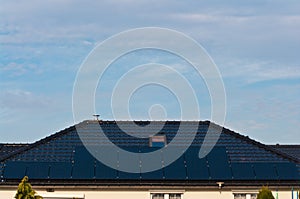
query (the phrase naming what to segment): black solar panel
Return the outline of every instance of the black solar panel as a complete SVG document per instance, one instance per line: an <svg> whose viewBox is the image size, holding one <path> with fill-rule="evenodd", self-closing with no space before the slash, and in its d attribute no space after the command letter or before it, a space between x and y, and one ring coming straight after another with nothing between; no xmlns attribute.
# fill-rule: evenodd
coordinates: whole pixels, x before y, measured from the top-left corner
<svg viewBox="0 0 300 199"><path fill-rule="evenodd" d="M230 167L228 158L225 147L214 147L212 151L207 155L207 157L209 168L210 175L212 179L221 180L230 180L232 177L232 175Z"/></svg>
<svg viewBox="0 0 300 199"><path fill-rule="evenodd" d="M131 173L120 171L118 173L118 178L121 179L140 179L141 177L140 170L141 172L141 159L140 155L134 156L123 156L119 154L118 158L118 162L120 166L127 168L128 168L129 162L130 164L129 168L130 167L136 171L140 171L138 173L134 172L135 173ZM140 151L139 147L123 147L124 150L127 151L138 154L140 153Z"/></svg>
<svg viewBox="0 0 300 199"><path fill-rule="evenodd" d="M300 180L300 175L298 171L298 169L295 164L291 163L276 163L275 165L276 169L279 179L294 180Z"/></svg>
<svg viewBox="0 0 300 199"><path fill-rule="evenodd" d="M90 179L94 178L95 174L95 161L94 157L90 154L84 146L80 147L76 147L75 150L74 164L73 168L72 177L74 179Z"/></svg>
<svg viewBox="0 0 300 199"><path fill-rule="evenodd" d="M118 171L103 164L103 163L96 160L95 177L97 179L117 179L118 177ZM111 147L107 146L104 147L104 146L99 149L95 149L97 152L98 150L97 156L99 157L103 157L108 158L109 162L114 166L112 167L117 167L118 165L118 153L114 153L113 150L115 150Z"/></svg>
<svg viewBox="0 0 300 199"><path fill-rule="evenodd" d="M141 174L139 173L131 173L120 171L118 173L118 178L121 179L132 180L136 180L141 179Z"/></svg>
<svg viewBox="0 0 300 199"><path fill-rule="evenodd" d="M205 158L199 159L199 155L198 157L199 151L199 147L191 147L186 151L185 156L187 168L187 173L188 179L193 180L208 180L209 178L209 174L208 169L207 162Z"/></svg>
<svg viewBox="0 0 300 199"><path fill-rule="evenodd" d="M187 172L185 161L183 156L182 156L176 160L176 161L164 168L164 174L166 179L169 179L173 180L174 179L179 180L183 180L187 179Z"/></svg>
<svg viewBox="0 0 300 199"><path fill-rule="evenodd" d="M232 163L231 166L233 175L233 179L240 180L253 180L255 179L255 175L253 167L251 163Z"/></svg>
<svg viewBox="0 0 300 199"><path fill-rule="evenodd" d="M152 164L157 165L158 168L162 168L160 169L155 171L149 172L142 172L141 174L141 178L143 179L156 180L160 180L166 178L164 177L163 158L163 153L162 155L160 148L159 151L159 157L154 159L144 159L142 156L141 161L141 169L142 171L146 171L145 168L146 168L148 164ZM155 151L159 148L141 147L140 149L141 153L148 153L154 151Z"/></svg>
<svg viewBox="0 0 300 199"><path fill-rule="evenodd" d="M98 179L117 179L118 177L118 171L109 167L98 161L96 163L95 178Z"/></svg>
<svg viewBox="0 0 300 199"><path fill-rule="evenodd" d="M26 175L31 179L47 179L49 176L49 163L47 162L28 162L27 165L27 170Z"/></svg>
<svg viewBox="0 0 300 199"><path fill-rule="evenodd" d="M256 179L262 180L277 179L278 179L278 175L274 164L272 163L253 163L254 172L255 172Z"/></svg>
<svg viewBox="0 0 300 199"><path fill-rule="evenodd" d="M141 174L141 179L148 180L161 180L165 179L164 174L164 170L163 168L155 171L142 173Z"/></svg>
<svg viewBox="0 0 300 199"><path fill-rule="evenodd" d="M49 174L49 178L52 179L70 179L71 177L72 167L72 163L70 162L49 162L50 169Z"/></svg>
<svg viewBox="0 0 300 199"><path fill-rule="evenodd" d="M4 175L3 173L4 178L17 179L22 179L26 174L27 176L27 164L29 164L25 162L7 161L5 164L4 171Z"/></svg>

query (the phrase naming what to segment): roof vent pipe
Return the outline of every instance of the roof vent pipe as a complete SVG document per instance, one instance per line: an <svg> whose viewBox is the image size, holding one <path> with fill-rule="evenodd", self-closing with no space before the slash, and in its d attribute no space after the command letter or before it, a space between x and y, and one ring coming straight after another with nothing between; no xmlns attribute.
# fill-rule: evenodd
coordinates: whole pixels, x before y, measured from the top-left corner
<svg viewBox="0 0 300 199"><path fill-rule="evenodd" d="M99 121L99 116L101 115L97 114L92 115L95 117L95 120Z"/></svg>

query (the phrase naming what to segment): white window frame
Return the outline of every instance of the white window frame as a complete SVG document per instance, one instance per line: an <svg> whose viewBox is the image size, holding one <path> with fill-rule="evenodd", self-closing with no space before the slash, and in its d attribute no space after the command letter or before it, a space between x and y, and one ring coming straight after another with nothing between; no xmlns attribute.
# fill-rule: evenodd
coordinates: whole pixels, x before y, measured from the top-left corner
<svg viewBox="0 0 300 199"><path fill-rule="evenodd" d="M245 194L246 195L246 199L251 199L251 195L254 194L256 194L257 196L258 192L259 191L234 191L233 194L233 198L235 198L235 194Z"/></svg>
<svg viewBox="0 0 300 199"><path fill-rule="evenodd" d="M150 193L150 197L148 198L153 199L153 194L164 194L164 199L169 199L169 194L180 194L181 196L181 198L179 199L184 199L184 192L186 191L182 190L150 190L149 193Z"/></svg>

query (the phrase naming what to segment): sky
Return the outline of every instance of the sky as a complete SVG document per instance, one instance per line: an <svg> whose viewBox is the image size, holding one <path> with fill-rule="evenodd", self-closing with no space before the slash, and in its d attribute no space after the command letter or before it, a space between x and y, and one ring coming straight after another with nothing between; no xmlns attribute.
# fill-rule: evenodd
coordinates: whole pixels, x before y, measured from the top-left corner
<svg viewBox="0 0 300 199"><path fill-rule="evenodd" d="M160 27L178 31L192 38L203 47L216 64L223 80L226 94L226 118L223 126L266 144L300 144L300 61L299 57L300 47L300 0L286 0L216 1L165 1L115 0L99 1L60 0L44 1L33 0L23 1L15 0L7 1L1 0L0 17L0 143L33 142L75 124L72 109L72 98L74 82L81 65L92 50L100 43L110 37L123 31L145 27ZM113 63L102 78L95 95L96 109L103 120L114 119L111 109L111 91L123 74L138 65L156 62L167 65L180 72L192 85L199 101L201 120L210 119L211 103L208 91L202 79L196 76L191 66L179 57L164 51L145 49L124 55ZM129 99L130 119L175 120L180 118L179 102L176 95L166 88L154 84L139 88ZM176 80L174 76L159 70L159 68L146 68L136 76L144 78L157 77L175 84ZM89 119L93 119L92 114Z"/></svg>

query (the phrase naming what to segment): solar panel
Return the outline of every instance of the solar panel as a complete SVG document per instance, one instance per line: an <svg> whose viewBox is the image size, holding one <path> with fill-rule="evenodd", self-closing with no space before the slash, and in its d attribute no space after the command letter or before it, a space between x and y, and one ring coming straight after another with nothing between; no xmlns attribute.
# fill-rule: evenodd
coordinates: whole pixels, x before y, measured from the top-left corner
<svg viewBox="0 0 300 199"><path fill-rule="evenodd" d="M149 158L143 158L145 157L141 156L141 170L142 171L141 176L142 179L157 180L159 180L164 179L164 175L163 160L162 153L160 152L158 158L156 157L151 159ZM141 147L140 150L141 153L147 153L151 152L156 151L157 148L145 147ZM145 172L148 165L155 165L159 168L162 168L155 171L147 172ZM157 151L162 151L160 149Z"/></svg>
<svg viewBox="0 0 300 199"><path fill-rule="evenodd" d="M84 146L80 146L75 148L74 164L73 168L72 177L74 179L89 179L94 178L95 168L95 161L94 157L90 154Z"/></svg>
<svg viewBox="0 0 300 199"><path fill-rule="evenodd" d="M30 178L28 179L47 179L49 176L49 163L47 162L28 162L27 167L27 171L26 175Z"/></svg>
<svg viewBox="0 0 300 199"><path fill-rule="evenodd" d="M234 180L235 179L244 180L248 179L247 180L255 179L255 174L251 163L232 163L231 166Z"/></svg>
<svg viewBox="0 0 300 199"><path fill-rule="evenodd" d="M109 167L98 161L96 161L96 165L95 176L96 179L117 179L118 173L118 171Z"/></svg>
<svg viewBox="0 0 300 199"><path fill-rule="evenodd" d="M188 179L195 180L208 180L209 178L209 174L207 165L206 160L205 158L199 159L198 152L199 154L199 147L191 147L186 151L185 156L187 168L187 173Z"/></svg>
<svg viewBox="0 0 300 199"><path fill-rule="evenodd" d="M29 178L34 179L47 179L49 175L49 163L45 162L26 162L14 161L10 161L6 163L6 166L4 170L4 178L23 178L26 174Z"/></svg>
<svg viewBox="0 0 300 199"><path fill-rule="evenodd" d="M274 179L278 179L278 175L276 171L276 169L274 163L253 163L254 171L255 171L256 179L263 180Z"/></svg>
<svg viewBox="0 0 300 199"><path fill-rule="evenodd" d="M26 175L27 167L27 162L11 161L9 161L5 163L4 172L3 176L5 177L3 178L17 179L21 179Z"/></svg>
<svg viewBox="0 0 300 199"><path fill-rule="evenodd" d="M164 179L164 177L163 168L155 171L147 172L145 172L141 173L141 179L152 180L160 180Z"/></svg>
<svg viewBox="0 0 300 199"><path fill-rule="evenodd" d="M118 177L118 171L110 167L105 165L101 162L97 160L96 159L95 177L97 179L117 179ZM113 153L111 152L115 149L114 148L106 146L105 147L101 147L101 148L98 154L100 158L101 157L105 157L108 158L109 162L116 167L117 167L118 163L118 153Z"/></svg>
<svg viewBox="0 0 300 199"><path fill-rule="evenodd" d="M0 178L3 178L4 164L5 163L0 163Z"/></svg>
<svg viewBox="0 0 300 199"><path fill-rule="evenodd" d="M300 180L300 175L298 171L298 169L294 163L276 163L275 167L277 171L277 173L279 177L279 179L284 180Z"/></svg>
<svg viewBox="0 0 300 199"><path fill-rule="evenodd" d="M210 175L212 179L221 180L228 180L232 178L231 170L230 170L228 157L226 152L226 148L224 147L214 147L213 149L207 156L208 163L209 167Z"/></svg>
<svg viewBox="0 0 300 199"><path fill-rule="evenodd" d="M165 179L170 179L183 180L187 178L187 175L185 161L183 156L182 156L175 161L166 167L164 169Z"/></svg>
<svg viewBox="0 0 300 199"><path fill-rule="evenodd" d="M68 162L50 162L49 165L50 166L49 177L51 179L67 179L71 178L72 167L72 163Z"/></svg>
<svg viewBox="0 0 300 199"><path fill-rule="evenodd" d="M120 166L125 167L129 166L129 162L130 163L130 167L136 171L140 171L137 173L131 173L120 171L119 172L119 176L118 174L119 179L140 179L141 175L140 174L141 165L140 160L140 155L134 156L124 156L120 155L118 156L119 164ZM126 151L129 151L133 153L139 154L139 152L140 152L138 147L124 147L122 148Z"/></svg>

